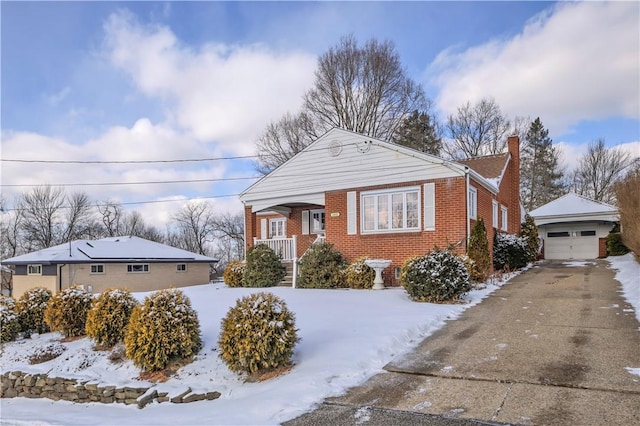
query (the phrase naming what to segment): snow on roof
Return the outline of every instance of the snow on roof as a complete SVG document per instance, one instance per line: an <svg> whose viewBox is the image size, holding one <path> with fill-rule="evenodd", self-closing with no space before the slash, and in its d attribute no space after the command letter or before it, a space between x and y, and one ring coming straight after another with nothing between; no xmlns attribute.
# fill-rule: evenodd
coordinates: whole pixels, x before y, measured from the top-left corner
<svg viewBox="0 0 640 426"><path fill-rule="evenodd" d="M537 218L552 216L586 216L603 214L606 215L617 215L618 212L616 207L600 202L588 198L574 193L569 193L538 208L529 213L532 217Z"/></svg>
<svg viewBox="0 0 640 426"><path fill-rule="evenodd" d="M201 255L134 236L127 236L123 237L113 237L96 240L77 240L5 260L1 263L10 264L43 263L77 263L101 261L105 262L128 261L184 261L217 263L217 259Z"/></svg>

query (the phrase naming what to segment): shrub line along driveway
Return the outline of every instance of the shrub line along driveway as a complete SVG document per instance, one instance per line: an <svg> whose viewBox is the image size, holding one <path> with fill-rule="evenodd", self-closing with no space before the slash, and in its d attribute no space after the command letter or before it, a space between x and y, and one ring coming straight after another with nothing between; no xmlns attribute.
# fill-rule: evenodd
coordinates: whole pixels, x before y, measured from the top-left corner
<svg viewBox="0 0 640 426"><path fill-rule="evenodd" d="M287 425L336 424L448 424L502 423L532 425L621 425L640 424L640 376L631 374L626 368L640 368L640 327L632 307L622 299L619 284L605 261L597 260L579 266L558 262L542 262L520 275L421 343L415 350L385 366L386 372L376 375L361 386L350 389L345 395L327 399L319 409L284 424Z"/></svg>

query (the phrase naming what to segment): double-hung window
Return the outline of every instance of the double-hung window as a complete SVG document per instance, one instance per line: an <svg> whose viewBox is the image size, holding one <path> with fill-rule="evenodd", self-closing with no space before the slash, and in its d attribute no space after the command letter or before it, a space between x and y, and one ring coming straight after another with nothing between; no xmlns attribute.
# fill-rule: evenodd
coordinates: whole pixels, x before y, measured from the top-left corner
<svg viewBox="0 0 640 426"><path fill-rule="evenodd" d="M469 186L468 199L468 217L471 219L477 219L477 189L473 187Z"/></svg>
<svg viewBox="0 0 640 426"><path fill-rule="evenodd" d="M103 264L94 264L90 265L90 274L104 274L105 272L104 267L106 266Z"/></svg>
<svg viewBox="0 0 640 426"><path fill-rule="evenodd" d="M42 275L42 265L40 264L31 264L27 265L27 275Z"/></svg>
<svg viewBox="0 0 640 426"><path fill-rule="evenodd" d="M324 233L325 229L325 210L310 210L310 228L311 233L316 234L320 234Z"/></svg>
<svg viewBox="0 0 640 426"><path fill-rule="evenodd" d="M363 233L382 232L396 232L420 230L420 189L416 187L382 191L375 191L363 192L361 195L361 225Z"/></svg>
<svg viewBox="0 0 640 426"><path fill-rule="evenodd" d="M270 238L286 238L286 218L278 218L276 219L270 219L269 222L270 226L270 230L269 234Z"/></svg>

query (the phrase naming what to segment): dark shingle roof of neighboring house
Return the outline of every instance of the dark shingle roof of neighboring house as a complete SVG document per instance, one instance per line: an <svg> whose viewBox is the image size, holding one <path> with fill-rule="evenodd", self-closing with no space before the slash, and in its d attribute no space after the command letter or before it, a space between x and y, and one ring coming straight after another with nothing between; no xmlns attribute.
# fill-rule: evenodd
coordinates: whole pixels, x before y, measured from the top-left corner
<svg viewBox="0 0 640 426"><path fill-rule="evenodd" d="M3 260L2 264L15 265L34 263L45 264L107 262L112 263L134 261L157 262L166 262L177 261L186 262L217 263L218 259L205 256L159 243L133 236L113 237L96 240L78 240Z"/></svg>
<svg viewBox="0 0 640 426"><path fill-rule="evenodd" d="M506 168L510 155L509 153L502 153L500 154L458 160L457 162L470 168L478 173L486 179L494 180L498 185Z"/></svg>

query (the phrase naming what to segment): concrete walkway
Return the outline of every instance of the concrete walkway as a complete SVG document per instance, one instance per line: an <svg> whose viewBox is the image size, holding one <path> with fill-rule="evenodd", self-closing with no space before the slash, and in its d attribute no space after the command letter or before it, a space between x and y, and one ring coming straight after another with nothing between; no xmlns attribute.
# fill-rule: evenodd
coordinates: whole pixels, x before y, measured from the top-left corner
<svg viewBox="0 0 640 426"><path fill-rule="evenodd" d="M419 347L402 359L396 360L385 367L386 372L375 376L361 386L351 389L343 396L327 399L319 409L286 423L286 425L349 424L424 424L443 425L496 424L551 425L640 425L640 376L629 374L627 367L640 367L640 327L632 307L625 302L620 293L620 286L606 262L599 260L580 267L558 263L542 263L520 275L421 343Z"/></svg>

